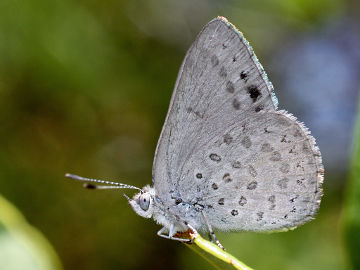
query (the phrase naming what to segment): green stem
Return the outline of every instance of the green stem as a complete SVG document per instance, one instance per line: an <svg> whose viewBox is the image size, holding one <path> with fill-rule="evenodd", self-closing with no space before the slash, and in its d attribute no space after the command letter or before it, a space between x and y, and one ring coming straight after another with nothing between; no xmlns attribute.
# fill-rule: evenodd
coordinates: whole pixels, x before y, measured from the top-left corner
<svg viewBox="0 0 360 270"><path fill-rule="evenodd" d="M191 235L192 237L192 244L186 244L187 246L197 253L211 264L217 269L228 269L249 270L254 270L240 261L232 255L228 253L219 247L215 244L206 240L195 230L191 228L195 232Z"/></svg>

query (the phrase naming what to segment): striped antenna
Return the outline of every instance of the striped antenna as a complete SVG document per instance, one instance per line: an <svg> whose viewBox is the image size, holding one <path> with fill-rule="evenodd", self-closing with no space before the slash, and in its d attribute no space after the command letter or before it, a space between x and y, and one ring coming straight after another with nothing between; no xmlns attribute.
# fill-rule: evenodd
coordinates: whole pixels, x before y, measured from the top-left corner
<svg viewBox="0 0 360 270"><path fill-rule="evenodd" d="M75 180L85 182L87 182L104 184L106 185L97 185L86 183L84 185L85 188L92 189L135 189L141 191L143 191L139 188L134 186L116 182L112 181L108 181L97 179L87 178L72 174L67 173L66 175L65 173L65 177Z"/></svg>

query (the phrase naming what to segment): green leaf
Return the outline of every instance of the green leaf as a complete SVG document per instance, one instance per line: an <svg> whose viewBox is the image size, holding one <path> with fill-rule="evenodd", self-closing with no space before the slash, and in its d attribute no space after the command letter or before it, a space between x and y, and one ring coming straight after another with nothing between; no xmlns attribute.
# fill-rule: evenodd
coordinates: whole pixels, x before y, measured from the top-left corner
<svg viewBox="0 0 360 270"><path fill-rule="evenodd" d="M0 197L0 267L6 266L6 269L11 270L25 269L28 270L61 270L62 268L58 257L50 243L46 239L37 229L27 223L23 215L8 201L1 196Z"/></svg>

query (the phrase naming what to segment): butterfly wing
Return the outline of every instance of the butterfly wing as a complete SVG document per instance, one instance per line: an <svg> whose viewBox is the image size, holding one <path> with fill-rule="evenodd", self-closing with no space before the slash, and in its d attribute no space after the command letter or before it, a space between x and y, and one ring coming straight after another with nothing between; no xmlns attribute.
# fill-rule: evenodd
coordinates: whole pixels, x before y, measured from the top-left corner
<svg viewBox="0 0 360 270"><path fill-rule="evenodd" d="M311 219L319 207L323 174L320 153L307 129L292 116L284 111L268 111L264 110L229 125L225 132L213 137L191 157L185 165L183 171L185 184L181 184L179 189L183 199L194 205L202 205L209 220L215 229L225 230L272 231L295 227Z"/></svg>
<svg viewBox="0 0 360 270"><path fill-rule="evenodd" d="M157 194L167 206L174 206L174 198L180 198L187 203L203 207L214 227L226 230L251 230L252 223L244 219L249 213L239 214L239 210L224 200L230 196L234 197L232 203L241 199L236 197L236 188L248 184L249 179L243 177L247 169L251 165L257 173L259 187L254 195L254 205L264 203L260 195L261 180L268 187L273 187L275 171L270 170L265 157L257 155L258 150L251 141L261 140L261 122L270 115L275 119L280 115L295 127L301 128L300 124L287 115L276 112L277 103L272 86L248 43L243 37L226 19L219 17L207 24L188 51L179 73L169 110L158 144L153 165L153 184ZM315 149L313 140L304 130L302 140L308 140L311 151ZM282 145L271 145L273 152L280 153ZM227 219L229 210L238 210L238 215L230 215L232 222ZM253 127L246 138L246 124L250 121ZM230 185L223 185L221 180L233 177ZM322 162L316 159L312 161L320 168ZM249 211L262 211L250 208L245 208ZM250 156L257 162L252 165ZM283 226L275 224L271 229ZM255 230L268 230L260 227ZM285 130L276 130L279 134ZM245 150L238 148L245 145ZM319 169L313 169L314 174ZM218 218L214 219L214 213ZM282 190L278 192L287 193ZM252 133L255 137L251 138Z"/></svg>

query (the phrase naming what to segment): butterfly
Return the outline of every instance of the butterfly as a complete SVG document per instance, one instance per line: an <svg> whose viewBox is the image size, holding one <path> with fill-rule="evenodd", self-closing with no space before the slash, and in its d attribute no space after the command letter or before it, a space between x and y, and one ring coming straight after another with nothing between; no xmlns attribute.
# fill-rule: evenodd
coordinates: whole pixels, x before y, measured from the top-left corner
<svg viewBox="0 0 360 270"><path fill-rule="evenodd" d="M158 236L181 241L186 241L176 236L176 232L184 232L190 228L204 232L209 232L215 241L221 246L213 231L248 231L263 232L288 230L311 220L318 210L322 194L322 185L324 171L320 152L313 137L303 123L298 122L295 117L283 110L277 110L277 102L272 85L248 42L241 33L225 17L217 17L208 23L199 34L185 56L178 75L167 116L158 142L153 163L152 184L141 189L133 186L120 183L80 177L67 173L67 177L87 182L86 188L125 188L136 189L140 192L132 198L126 197L135 212L144 218L152 218L163 227L158 232ZM93 182L106 185L89 184Z"/></svg>

